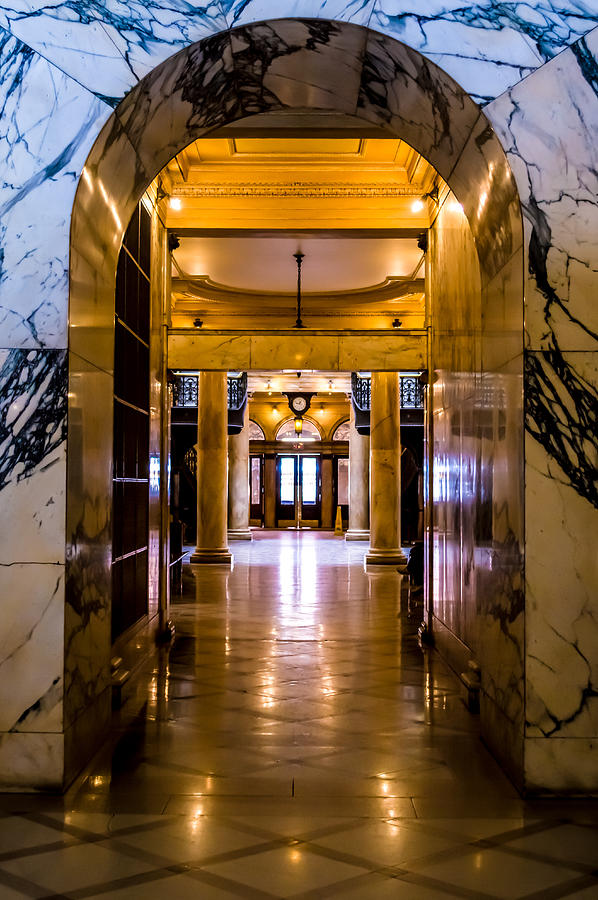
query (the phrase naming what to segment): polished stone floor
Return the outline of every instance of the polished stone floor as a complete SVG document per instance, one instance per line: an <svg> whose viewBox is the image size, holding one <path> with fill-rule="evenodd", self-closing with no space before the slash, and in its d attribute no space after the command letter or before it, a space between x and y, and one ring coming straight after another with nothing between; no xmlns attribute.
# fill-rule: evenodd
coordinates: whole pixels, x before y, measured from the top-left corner
<svg viewBox="0 0 598 900"><path fill-rule="evenodd" d="M115 722L108 743L88 771L64 798L0 797L0 897L219 900L226 898L352 898L362 900L447 898L598 898L598 810L593 802L523 802L479 740L477 720L463 707L455 677L434 654L422 654L416 643L419 610L410 610L399 573L365 574L362 564L364 546L314 532L260 533L252 543L234 544L235 568L230 574L212 566L185 568L185 593L172 607L177 630L174 645L148 664Z"/></svg>

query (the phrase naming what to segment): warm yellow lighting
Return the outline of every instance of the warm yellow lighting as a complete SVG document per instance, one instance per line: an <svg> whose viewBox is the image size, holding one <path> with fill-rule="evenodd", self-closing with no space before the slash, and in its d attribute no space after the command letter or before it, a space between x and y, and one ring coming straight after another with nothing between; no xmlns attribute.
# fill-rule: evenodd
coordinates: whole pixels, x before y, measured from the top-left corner
<svg viewBox="0 0 598 900"><path fill-rule="evenodd" d="M181 198L177 197L171 197L169 203L171 209L176 210L180 210L182 207L182 203Z"/></svg>
<svg viewBox="0 0 598 900"><path fill-rule="evenodd" d="M417 213L421 212L424 208L424 201L420 198L414 201L411 206L412 212Z"/></svg>
<svg viewBox="0 0 598 900"><path fill-rule="evenodd" d="M297 436L301 435L302 431L303 423L303 419L300 417L296 417L294 421L295 432Z"/></svg>

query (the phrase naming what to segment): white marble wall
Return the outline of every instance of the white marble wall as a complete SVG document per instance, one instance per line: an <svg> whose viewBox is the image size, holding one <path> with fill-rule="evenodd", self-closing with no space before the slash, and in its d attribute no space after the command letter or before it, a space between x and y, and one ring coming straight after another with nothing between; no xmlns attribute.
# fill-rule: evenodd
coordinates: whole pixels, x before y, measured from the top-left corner
<svg viewBox="0 0 598 900"><path fill-rule="evenodd" d="M210 35L234 27L281 17L322 18L362 25L393 37L414 49L446 71L481 104L495 98L561 52L595 26L597 14L594 0L530 0L526 3L507 2L499 4L484 0L468 6L450 1L424 8L415 0L242 0L221 0L205 4L135 0L127 5L56 2L43 7L28 0L9 0L0 5L0 25L76 81L113 106L146 74L179 50Z"/></svg>
<svg viewBox="0 0 598 900"><path fill-rule="evenodd" d="M469 219L480 256L487 322L480 343L483 364L503 375L517 356L517 322L506 337L500 324L513 319L507 305L519 279L516 240L517 201L489 129L457 85L424 61L434 61L480 102L507 150L526 215L526 246L531 274L526 287L527 515L528 668L529 672L528 784L566 789L581 752L594 735L594 664L577 633L590 635L596 615L591 589L596 568L585 538L594 524L595 507L596 325L590 297L596 265L596 41L594 0L492 4L486 0L468 8L447 3L422 13L421 4L384 0L339 3L253 0L224 0L205 7L159 2L113 6L56 2L43 8L26 0L0 4L0 340L3 386L18 374L13 402L47 406L45 395L65 403L68 293L69 227L73 234L71 295L69 461L67 649L65 723L79 721L86 702L86 657L98 648L84 637L85 621L96 621L100 644L107 613L105 586L108 540L106 433L94 471L76 455L94 449L94 433L86 434L85 407L106 393L111 375L111 296L116 255L127 218L158 167L207 126L254 111L313 103L352 110L411 141L448 178ZM65 441L51 445L23 425L24 453L6 407L1 420L2 459L17 460L14 477L0 483L3 513L12 527L2 533L36 535L28 545L7 541L3 569L26 590L38 568L49 574L31 621L41 621L58 596L47 566L65 570L64 534L52 522L65 493ZM27 752L47 739L32 730L27 739L6 720L0 755L19 745L14 782L55 786L62 751L57 712L48 713L57 729L44 754ZM216 36L203 53L183 51L192 42L244 23L299 13L321 20L301 25L258 26L251 33ZM36 685L23 699L16 720L43 696L52 698L59 644ZM567 701L558 709L545 664L556 657L567 684ZM395 50L379 35L326 24L327 17L366 26L402 41L406 50ZM554 528L534 519L534 497L541 495L555 512ZM8 627L0 642L0 660L13 658L13 633ZM545 564L556 543L560 547L558 575ZM41 375L46 368L65 383L58 392ZM156 66L183 48L173 67L153 73ZM96 141L109 112L127 95L124 103ZM563 613L562 594L573 595L572 612ZM551 782L545 761L558 759L551 767L563 774ZM156 103L160 91L172 94L173 103ZM70 212L78 183L81 187L72 222ZM502 222L500 233L492 233L492 215ZM596 773L586 771L581 780L586 788ZM493 201L478 207L484 191ZM33 366L42 382L27 376Z"/></svg>
<svg viewBox="0 0 598 900"><path fill-rule="evenodd" d="M0 594L2 606L2 627L0 645L0 789L37 784L52 788L61 784L63 706L64 622L64 546L67 368L65 351L52 351L12 349L0 351L0 508L2 512L2 540L0 544Z"/></svg>
<svg viewBox="0 0 598 900"><path fill-rule="evenodd" d="M530 789L586 791L598 785L598 763L595 748L598 731L598 556L592 535L598 534L598 426L598 316L595 299L598 264L598 33L598 28L489 106L487 112L506 149L521 195L526 233L525 271L526 405L526 707L525 760L526 782Z"/></svg>

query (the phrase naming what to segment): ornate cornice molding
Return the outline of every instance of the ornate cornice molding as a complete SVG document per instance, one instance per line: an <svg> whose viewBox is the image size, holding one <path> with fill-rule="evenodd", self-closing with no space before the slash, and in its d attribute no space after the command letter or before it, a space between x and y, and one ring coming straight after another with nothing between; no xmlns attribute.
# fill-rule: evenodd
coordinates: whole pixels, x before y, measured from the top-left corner
<svg viewBox="0 0 598 900"><path fill-rule="evenodd" d="M246 305L253 310L280 303L287 305L295 302L295 292L249 291L213 282L208 276L188 277L172 278L172 293L179 296L174 298L174 309L186 309L191 304L196 305L197 301L208 302L212 304L224 303L230 305L242 306ZM345 307L349 304L372 304L423 294L425 282L423 278L411 279L393 276L388 276L382 283L360 288L330 292L307 292L303 294L304 308L313 314L317 307L341 306Z"/></svg>
<svg viewBox="0 0 598 900"><path fill-rule="evenodd" d="M416 197L422 194L421 185L401 185L385 183L356 184L347 182L327 183L298 181L281 183L212 183L177 185L172 188L172 196L190 199L237 197L286 197L342 199L405 197Z"/></svg>

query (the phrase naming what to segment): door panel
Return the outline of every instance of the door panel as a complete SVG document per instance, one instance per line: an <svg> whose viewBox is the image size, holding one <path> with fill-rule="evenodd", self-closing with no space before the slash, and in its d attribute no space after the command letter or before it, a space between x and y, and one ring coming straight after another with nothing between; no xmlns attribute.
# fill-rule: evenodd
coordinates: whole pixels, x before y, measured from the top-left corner
<svg viewBox="0 0 598 900"><path fill-rule="evenodd" d="M249 485L250 493L250 518L251 524L256 524L263 525L264 515L264 460L262 455L252 455L250 458L250 481Z"/></svg>
<svg viewBox="0 0 598 900"><path fill-rule="evenodd" d="M321 519L321 477L319 456L279 455L277 459L277 485L276 514L278 527L320 527Z"/></svg>
<svg viewBox="0 0 598 900"><path fill-rule="evenodd" d="M289 527L297 524L297 516L298 506L297 502L298 482L298 457L290 455L278 455L276 463L276 473L277 496L276 511L277 525L281 527Z"/></svg>
<svg viewBox="0 0 598 900"><path fill-rule="evenodd" d="M337 457L334 458L334 515L336 518L336 510L340 505L343 525L344 529L348 528L349 506L349 461L348 457Z"/></svg>
<svg viewBox="0 0 598 900"><path fill-rule="evenodd" d="M300 456L299 461L299 467L300 477L299 482L301 498L301 524L311 527L319 527L321 520L321 481L319 456Z"/></svg>

